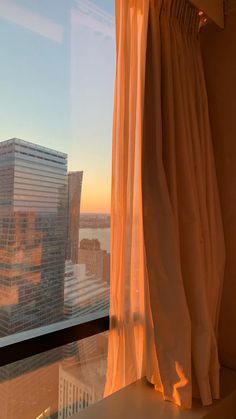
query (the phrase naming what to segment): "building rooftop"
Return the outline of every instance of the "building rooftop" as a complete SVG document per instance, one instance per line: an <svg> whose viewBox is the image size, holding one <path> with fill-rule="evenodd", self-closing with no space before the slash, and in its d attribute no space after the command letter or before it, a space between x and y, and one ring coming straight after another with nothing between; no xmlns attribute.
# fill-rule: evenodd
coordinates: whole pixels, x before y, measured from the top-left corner
<svg viewBox="0 0 236 419"><path fill-rule="evenodd" d="M67 154L50 148L39 145L29 141L24 140L17 138L11 138L11 139L0 141L0 148L10 145L18 145L24 147L28 147L26 148L34 150L36 149L46 154L51 155L56 155L57 157L61 157L65 159L67 159Z"/></svg>

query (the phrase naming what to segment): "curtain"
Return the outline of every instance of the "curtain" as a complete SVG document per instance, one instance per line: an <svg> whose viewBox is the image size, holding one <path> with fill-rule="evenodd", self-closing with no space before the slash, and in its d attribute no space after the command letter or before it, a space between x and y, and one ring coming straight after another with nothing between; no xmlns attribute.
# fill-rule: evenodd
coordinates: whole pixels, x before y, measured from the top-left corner
<svg viewBox="0 0 236 419"><path fill-rule="evenodd" d="M105 394L110 394L140 377L144 374L143 356L145 340L144 336L145 330L144 323L145 309L144 280L145 274L142 205L141 152L142 145L145 72L148 14L149 6L147 0L126 0L116 2L116 39L117 61L114 109L112 179L111 214L111 276L110 291L111 295L110 304L110 327L107 380Z"/></svg>
<svg viewBox="0 0 236 419"><path fill-rule="evenodd" d="M200 397L204 405L212 404L212 398L219 398L219 366L217 348L218 315L221 296L225 256L223 232L210 129L207 98L198 34L200 20L197 10L185 0L116 0L117 49L117 65L114 116L113 149L111 251L111 322L109 338L108 367L105 395L109 394L145 375L165 399L187 408L191 406L193 396Z"/></svg>

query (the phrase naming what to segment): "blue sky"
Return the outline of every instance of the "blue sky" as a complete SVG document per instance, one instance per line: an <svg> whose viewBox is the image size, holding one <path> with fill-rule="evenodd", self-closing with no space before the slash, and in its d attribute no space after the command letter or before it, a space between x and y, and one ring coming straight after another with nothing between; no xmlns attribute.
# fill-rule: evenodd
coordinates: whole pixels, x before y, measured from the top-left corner
<svg viewBox="0 0 236 419"><path fill-rule="evenodd" d="M0 76L0 140L17 137L68 153L69 170L84 170L84 178L82 198L82 211L109 212L110 199L111 139L113 103L113 91L115 67L115 48L114 5L113 0L0 0L0 49L1 53Z"/></svg>

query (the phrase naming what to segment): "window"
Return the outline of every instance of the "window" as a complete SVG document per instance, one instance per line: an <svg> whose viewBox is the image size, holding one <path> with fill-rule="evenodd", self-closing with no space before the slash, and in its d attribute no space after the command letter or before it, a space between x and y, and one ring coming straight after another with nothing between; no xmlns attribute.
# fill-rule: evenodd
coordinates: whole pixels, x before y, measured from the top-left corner
<svg viewBox="0 0 236 419"><path fill-rule="evenodd" d="M77 347L73 342L73 333L81 337L88 336L108 328L110 256L110 213L111 143L115 55L114 2L110 0L5 0L1 2L0 19L0 45L1 55L0 78L1 99L0 104L1 125L0 130L0 356L2 368L0 388L6 389L9 382L17 377L32 376L34 370L46 369L48 359L43 350L52 348L50 362L64 361L58 348L67 343L66 350L69 358L74 356ZM62 387L59 399L67 396L68 401L76 399L75 403L66 403L66 408L58 412L58 417L69 417L79 404L77 396L81 389L72 380ZM56 417L55 408L53 415L51 405L47 403L39 407L34 417ZM83 388L82 404L86 406L96 399L89 386ZM11 410L6 410L5 418L11 419ZM37 359L36 365L32 361L30 355L35 355ZM4 398L7 390L3 390L0 394Z"/></svg>
<svg viewBox="0 0 236 419"><path fill-rule="evenodd" d="M55 349L6 366L0 368L0 390L1 412L4 412L3 418L13 419L60 418L68 418L74 414L79 413L82 409L87 407L92 403L99 401L103 396L106 374L107 346L107 333L101 333L68 345L62 346Z"/></svg>

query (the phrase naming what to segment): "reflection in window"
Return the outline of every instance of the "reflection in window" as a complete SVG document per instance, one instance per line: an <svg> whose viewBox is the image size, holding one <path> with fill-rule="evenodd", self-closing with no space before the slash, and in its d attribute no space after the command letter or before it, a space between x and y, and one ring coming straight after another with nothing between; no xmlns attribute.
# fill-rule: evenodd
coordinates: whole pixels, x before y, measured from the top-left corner
<svg viewBox="0 0 236 419"><path fill-rule="evenodd" d="M59 7L57 1L51 0L40 2L36 0L10 0L1 2L0 21L0 44L2 59L0 74L3 81L0 108L2 119L0 136L0 338L18 332L90 313L100 313L108 309L109 300L110 252L110 191L111 135L115 54L114 3L101 0L62 0Z"/></svg>
<svg viewBox="0 0 236 419"><path fill-rule="evenodd" d="M38 418L57 419L63 419L68 418L102 399L104 389L106 374L107 355L108 333L103 333L56 349L13 364L5 367L0 368L0 396L1 406L0 419L34 419Z"/></svg>
<svg viewBox="0 0 236 419"><path fill-rule="evenodd" d="M0 339L12 334L85 315L107 314L109 304L110 246L110 193L111 137L115 56L114 1L92 0L3 0L0 9L1 95L0 106L1 117L0 138ZM67 417L97 400L102 394L102 386L92 390L88 383L79 384L75 374L69 373L64 361L69 359L78 364L81 353L77 344L68 345L63 357L60 349L2 368L0 372L0 400L4 419L22 418ZM52 392L50 382L38 380L62 358L57 378L62 374L62 391L57 390L59 399L56 407L49 402ZM31 400L29 410L21 388L23 376L28 383L32 377L36 378L31 391L42 401ZM99 365L94 361L95 372L91 375L91 380L104 371L104 365L99 360ZM17 401L18 417L12 405L13 399ZM60 399L64 407L58 408ZM38 409L30 410L35 403ZM16 387L12 388L10 383L15 383Z"/></svg>

